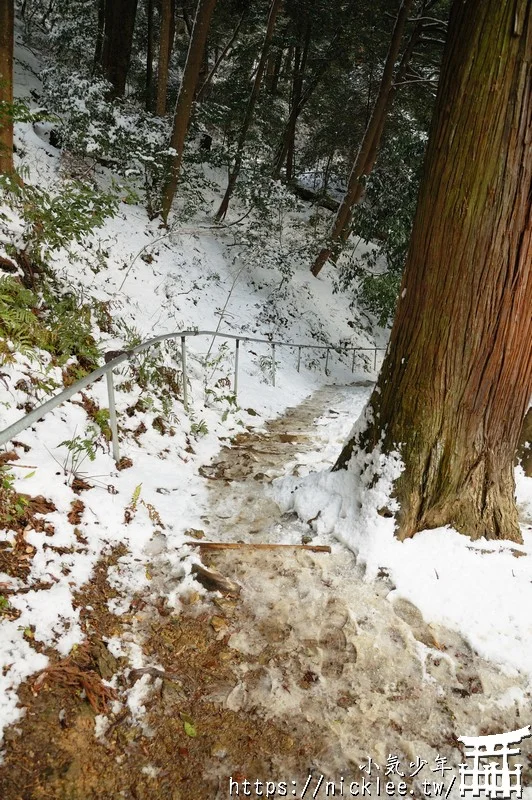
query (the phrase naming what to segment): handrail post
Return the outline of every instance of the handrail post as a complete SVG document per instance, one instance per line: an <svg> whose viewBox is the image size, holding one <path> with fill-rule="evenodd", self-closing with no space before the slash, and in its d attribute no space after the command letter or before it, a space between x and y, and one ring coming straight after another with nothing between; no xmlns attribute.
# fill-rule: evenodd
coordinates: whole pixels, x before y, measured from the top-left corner
<svg viewBox="0 0 532 800"><path fill-rule="evenodd" d="M188 403L187 380L187 374L186 351L186 337L181 335L181 353L182 371L183 393L183 402L184 410L188 412Z"/></svg>
<svg viewBox="0 0 532 800"><path fill-rule="evenodd" d="M301 346L299 346L298 349L298 353L297 370L298 374L300 372L301 354Z"/></svg>
<svg viewBox="0 0 532 800"><path fill-rule="evenodd" d="M352 368L351 370L353 374L354 372L355 358L357 350L356 348L353 349Z"/></svg>
<svg viewBox="0 0 532 800"><path fill-rule="evenodd" d="M237 338L235 341L235 360L234 383L234 396L236 401L238 389L238 379L239 357L239 348L240 340Z"/></svg>
<svg viewBox="0 0 532 800"><path fill-rule="evenodd" d="M326 351L325 370L325 375L328 375L328 367L329 353L329 349L328 347Z"/></svg>
<svg viewBox="0 0 532 800"><path fill-rule="evenodd" d="M272 384L275 388L276 382L276 373L275 352L275 344L272 344Z"/></svg>
<svg viewBox="0 0 532 800"><path fill-rule="evenodd" d="M109 370L106 374L109 406L109 419L112 437L112 452L114 461L118 462L120 459L117 422L115 400L113 377L113 371Z"/></svg>
<svg viewBox="0 0 532 800"><path fill-rule="evenodd" d="M374 371L376 371L377 363L377 349L375 346L374 355Z"/></svg>

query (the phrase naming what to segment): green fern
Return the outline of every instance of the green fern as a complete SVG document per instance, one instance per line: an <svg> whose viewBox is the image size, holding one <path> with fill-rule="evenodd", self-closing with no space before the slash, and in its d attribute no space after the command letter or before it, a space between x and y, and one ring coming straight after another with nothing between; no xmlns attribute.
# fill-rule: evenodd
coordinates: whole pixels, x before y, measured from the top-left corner
<svg viewBox="0 0 532 800"><path fill-rule="evenodd" d="M4 341L0 345L0 364L11 360L13 351L27 356L35 349L45 350L51 354L58 365L62 365L73 356L82 360L81 376L97 366L99 351L91 332L91 310L79 301L73 293L55 297L49 288L45 290L43 300L39 301L35 293L24 287L18 278L7 277L0 279L0 336Z"/></svg>

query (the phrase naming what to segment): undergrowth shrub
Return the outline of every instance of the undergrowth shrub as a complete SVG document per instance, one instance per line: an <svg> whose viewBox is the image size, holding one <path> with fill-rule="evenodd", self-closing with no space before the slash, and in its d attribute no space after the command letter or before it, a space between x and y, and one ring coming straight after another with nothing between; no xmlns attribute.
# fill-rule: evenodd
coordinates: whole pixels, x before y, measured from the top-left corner
<svg viewBox="0 0 532 800"><path fill-rule="evenodd" d="M63 366L72 356L78 359L80 377L96 368L100 353L92 335L91 310L89 306L82 303L74 293L55 296L47 286L39 295L23 285L19 278L10 276L0 279L0 363L8 363L13 361L16 353L30 355L36 349L47 351L52 356L51 365Z"/></svg>
<svg viewBox="0 0 532 800"><path fill-rule="evenodd" d="M353 234L340 260L336 289L343 291L353 290L354 302L374 315L381 326L389 324L393 318L409 244L417 200L425 142L425 137L418 132L411 130L411 126L403 121L400 133L388 137L373 172L367 178L365 199L354 209ZM356 244L361 241L370 245L361 256L356 253Z"/></svg>
<svg viewBox="0 0 532 800"><path fill-rule="evenodd" d="M63 182L59 191L54 193L28 183L22 184L3 176L0 180L0 245L17 264L21 274L17 276L7 276L0 279L0 361L6 362L13 361L17 352L28 356L35 350L43 350L51 354L51 366L61 366L74 356L78 362L75 379L97 367L99 352L93 337L91 309L75 291L60 287L51 267L51 255L61 250L66 251L71 258L80 258L70 250L73 244L83 244L89 234L116 211L117 201L112 194L100 192L90 184L78 182Z"/></svg>
<svg viewBox="0 0 532 800"><path fill-rule="evenodd" d="M27 504L26 498L18 493L14 488L15 477L7 465L3 464L0 467L0 530L10 528L12 523L23 514Z"/></svg>
<svg viewBox="0 0 532 800"><path fill-rule="evenodd" d="M0 210L0 240L8 254L12 255L22 269L26 283L35 288L35 274L47 271L51 254L63 248L68 250L72 243L81 244L90 233L101 225L107 217L114 216L118 203L115 195L101 192L92 185L78 181L63 181L55 193L27 183L22 184L6 176L0 176L0 197L4 205Z"/></svg>

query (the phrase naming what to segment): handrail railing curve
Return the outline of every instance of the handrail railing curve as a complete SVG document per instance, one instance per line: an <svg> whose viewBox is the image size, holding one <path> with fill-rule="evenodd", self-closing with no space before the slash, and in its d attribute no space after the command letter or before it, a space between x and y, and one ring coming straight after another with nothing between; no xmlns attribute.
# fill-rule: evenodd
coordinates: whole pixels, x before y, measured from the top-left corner
<svg viewBox="0 0 532 800"><path fill-rule="evenodd" d="M352 372L354 368L356 351L369 351L374 353L374 369L376 369L377 352L386 349L381 347L346 347L289 342L255 337L218 331L200 330L193 329L162 334L145 341L130 349L119 351L110 351L105 354L105 364L50 398L39 406L0 432L0 447L51 411L100 378L106 375L109 404L109 419L112 436L112 450L114 461L120 460L113 377L113 370L121 364L137 354L165 341L179 338L181 342L181 356L183 391L183 407L188 411L187 364L186 339L190 337L211 336L235 341L235 365L233 391L236 398L238 387L239 347L242 341L269 345L272 350L272 383L275 387L275 352L276 346L298 348L298 357L297 370L300 371L301 353L302 349L326 350L325 374L326 375L330 350L342 354L353 352Z"/></svg>

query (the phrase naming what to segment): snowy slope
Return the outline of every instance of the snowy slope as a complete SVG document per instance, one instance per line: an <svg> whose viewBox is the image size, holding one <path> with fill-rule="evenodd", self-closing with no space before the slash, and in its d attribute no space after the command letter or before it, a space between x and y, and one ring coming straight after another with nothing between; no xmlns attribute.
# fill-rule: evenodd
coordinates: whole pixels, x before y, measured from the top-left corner
<svg viewBox="0 0 532 800"><path fill-rule="evenodd" d="M166 591L168 607L180 610L181 596L193 586L190 570L198 555L184 544L189 529L199 529L208 503L206 484L198 470L212 459L225 439L286 410L326 383L347 384L352 380L351 361L331 353L328 376L324 374L323 356L305 354L298 373L296 348L276 348L276 387L271 380L271 348L267 345L246 345L241 348L238 408L228 400L234 367L233 344L224 349L208 337L188 340L191 413L184 413L181 395L168 391L165 432L153 424L161 414L161 398L140 387L125 366L116 377L122 455L132 460L132 467L118 471L106 443L99 437L94 460L86 458L74 469L71 452L60 442L82 438L93 421L75 397L19 436L13 470L18 491L52 500L56 510L44 515L54 535L30 530L24 533L31 569L25 579L0 572L0 582L11 612L0 623L2 728L20 718L16 691L22 681L48 664L48 647L65 657L85 636L74 594L89 579L99 558L123 544L125 550L108 574L117 595L109 604L114 614L126 613L134 596L154 593L149 567L162 532L171 543L168 554L173 581ZM373 347L376 341L356 323L347 297L333 293L327 268L318 281L299 265L288 287L259 257L234 248L231 230L214 229L208 212L166 231L128 198L126 188L118 213L81 246L53 255L54 270L62 282L86 300L103 303L112 322L107 333L94 325L94 335L104 353L162 333L198 328L308 344L349 342L350 346ZM370 489L353 480L353 474L327 472L341 441L347 435L369 389L343 394L340 388L336 417L325 416L316 423L327 431L321 451L297 457L312 476L281 479L274 494L283 510L295 509L303 519L313 519L319 540L352 549L365 566L368 583L383 569L395 586L388 599L406 598L419 609L427 623L444 625L459 632L480 655L500 665L501 670L532 676L532 536L532 482L518 473L518 497L522 513L524 546L474 542L448 530L429 531L401 544L393 538L392 522L376 513L389 499L391 481L401 465L392 463L377 486ZM64 159L48 141L46 125L19 124L15 135L19 157L35 184L60 191ZM22 382L38 375L62 383L61 369L48 367L49 357L42 352L33 360L21 356L2 368L0 387L0 429L18 419L29 396ZM39 59L19 45L16 68L18 96L30 98L30 89L39 92ZM160 370L161 365L179 371L178 354L170 350L157 362L139 358L133 367ZM115 654L127 653L134 667L144 666L142 653L136 644L114 641L108 644ZM99 381L85 395L103 409L108 405L105 382ZM76 471L92 486L77 496L71 485ZM355 375L372 378L372 355L368 363L358 360ZM94 164L94 175L104 187L113 178L106 169ZM78 499L85 508L75 525L66 519ZM0 531L0 544L15 547L16 535L11 531ZM34 405L48 396L41 387L29 398ZM15 241L22 222L13 218L10 234ZM282 530L298 542L300 528ZM131 697L131 708L137 709L142 699Z"/></svg>
<svg viewBox="0 0 532 800"><path fill-rule="evenodd" d="M219 350L220 341L207 337L189 340L190 414L185 414L180 397L170 399L171 436L152 427L161 408L132 380L126 366L117 377L116 399L122 438L121 454L133 462L132 468L118 471L106 443L99 437L94 460L82 455L78 465L63 442L83 440L92 422L76 396L17 437L17 461L12 461L16 490L52 501L56 510L45 515L46 523L54 529L52 540L32 530L24 534L32 567L25 581L0 572L0 583L9 598L10 617L0 625L0 651L3 655L1 728L19 718L16 690L20 682L49 662L42 648L53 647L64 657L85 637L72 598L87 580L99 558L120 544L128 549L111 577L120 594L112 610L120 613L128 608L134 593L151 591L147 566L152 538L163 525L176 551L176 575L183 580L167 602L178 609L180 593L188 591L190 566L196 557L182 546L187 529L199 527L206 486L197 471L219 450L220 440L276 414L304 398L323 383L352 381L351 356L341 361L331 353L328 376L324 375L324 356L303 351L301 371L297 372L297 351L293 348L276 349L276 387L272 386L270 345L241 346L238 409L225 399L234 369L233 344ZM318 331L320 344L347 340L351 346L373 347L371 336L346 324L352 320L348 299L332 293L327 275L317 282L307 270L297 273L285 299L278 300L279 275L257 262L235 256L230 233L214 230L208 216L165 232L140 205L121 202L117 214L82 245L52 254L53 269L62 284L86 302L100 301L112 320L112 333L105 333L94 324L94 335L103 353L164 333L195 328L225 331L312 345ZM16 128L17 165L26 169L28 182L59 193L66 164L60 152L48 143L49 123L19 123ZM61 369L50 366L49 354L43 352L21 357L2 367L0 426L2 430L22 415L21 406L28 402L26 388L35 376L62 384ZM38 57L19 42L16 58L16 94L35 108L40 86ZM77 526L66 519L78 497L70 485L77 474L93 487L82 493L83 515ZM104 410L108 405L105 382L99 381L85 395ZM19 240L24 223L9 211L10 225L2 243ZM103 187L112 181L108 171L96 165L92 173ZM0 543L15 548L14 531L0 531ZM43 389L35 388L30 402L34 406L48 397ZM166 353L165 363L175 369L180 364L174 353ZM126 506L136 505L131 523L124 524ZM366 363L359 357L356 368L367 378ZM205 387L217 392L207 405ZM210 352L207 369L201 360Z"/></svg>
<svg viewBox="0 0 532 800"><path fill-rule="evenodd" d="M353 459L349 470L333 473L311 461L309 475L279 479L275 484L274 496L283 511L295 510L302 519L315 519L313 526L321 541L340 541L356 554L358 564L364 566L364 578L369 584L379 575L386 574L395 588L387 596L392 604L401 597L418 608L427 623L441 625L460 634L481 657L500 666L510 676L518 671L527 675L532 691L532 479L526 478L520 466L516 471L518 504L524 545L508 541L471 540L448 527L425 531L401 543L394 537L394 520L378 513L383 506L393 507L390 495L393 480L401 469L399 462L381 457L381 477L375 485L366 485L358 463ZM334 405L338 415L332 420L328 417L315 421L326 428L331 444L346 440L351 432L350 413L353 401L350 393Z"/></svg>

